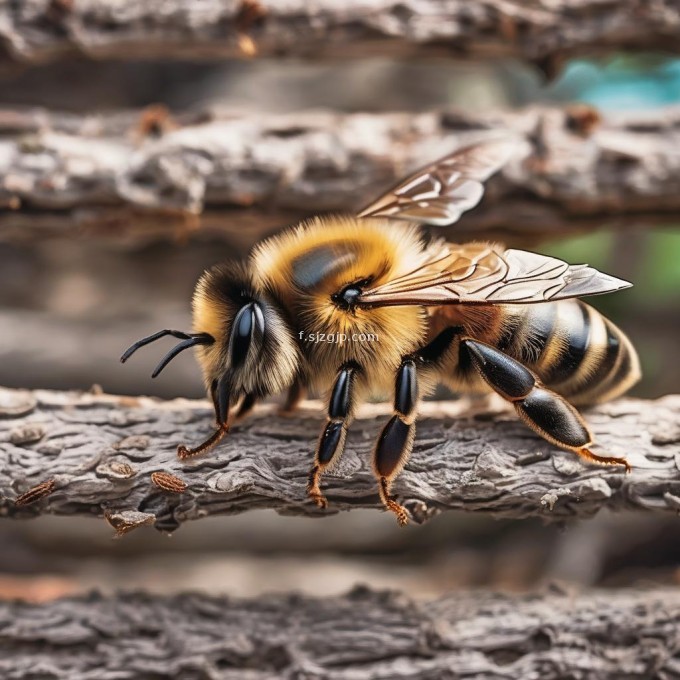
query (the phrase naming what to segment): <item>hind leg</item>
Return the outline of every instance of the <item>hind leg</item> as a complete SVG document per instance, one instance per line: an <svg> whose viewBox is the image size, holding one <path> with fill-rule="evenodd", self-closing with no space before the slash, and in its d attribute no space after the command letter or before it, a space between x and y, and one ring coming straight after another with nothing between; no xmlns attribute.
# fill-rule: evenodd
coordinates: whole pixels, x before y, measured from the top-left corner
<svg viewBox="0 0 680 680"><path fill-rule="evenodd" d="M606 465L622 465L628 472L632 468L624 458L600 456L592 452L590 448L593 444L593 437L579 412L563 397L542 385L536 376L523 365L494 347L470 338L462 338L461 343L461 351L467 351L472 363L483 379L494 391L513 404L518 414L527 425L546 440L559 447L573 452L590 462Z"/></svg>

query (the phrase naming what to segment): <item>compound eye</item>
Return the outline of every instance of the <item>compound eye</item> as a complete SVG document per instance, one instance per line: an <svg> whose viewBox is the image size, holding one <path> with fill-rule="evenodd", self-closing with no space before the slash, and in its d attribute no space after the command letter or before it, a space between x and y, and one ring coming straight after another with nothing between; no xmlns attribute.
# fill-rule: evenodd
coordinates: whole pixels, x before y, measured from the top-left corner
<svg viewBox="0 0 680 680"><path fill-rule="evenodd" d="M233 368L237 368L243 365L246 359L256 332L262 335L264 332L264 317L260 306L255 302L251 302L240 309L233 322L231 338L231 364Z"/></svg>
<svg viewBox="0 0 680 680"><path fill-rule="evenodd" d="M332 301L341 309L349 310L355 305L362 293L362 289L357 285L349 285L340 291L332 296Z"/></svg>

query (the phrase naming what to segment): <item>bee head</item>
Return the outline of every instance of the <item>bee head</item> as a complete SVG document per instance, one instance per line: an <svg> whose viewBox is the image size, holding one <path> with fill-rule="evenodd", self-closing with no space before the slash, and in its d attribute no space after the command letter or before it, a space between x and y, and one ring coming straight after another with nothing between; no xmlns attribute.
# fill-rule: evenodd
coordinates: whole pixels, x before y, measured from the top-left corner
<svg viewBox="0 0 680 680"><path fill-rule="evenodd" d="M258 398L281 391L292 383L298 370L300 361L299 350L281 307L270 294L257 288L247 268L239 264L227 264L214 267L203 274L196 287L193 299L194 328L197 333L205 333L214 339L213 343L200 346L198 353L206 384L219 408L220 419L225 422L230 407L243 397L249 396Z"/></svg>

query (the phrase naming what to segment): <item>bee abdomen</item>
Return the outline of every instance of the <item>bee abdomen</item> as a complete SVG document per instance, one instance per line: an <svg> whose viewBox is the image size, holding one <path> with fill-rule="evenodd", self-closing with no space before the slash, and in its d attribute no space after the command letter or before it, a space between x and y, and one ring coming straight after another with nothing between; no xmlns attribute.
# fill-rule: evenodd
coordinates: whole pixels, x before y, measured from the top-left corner
<svg viewBox="0 0 680 680"><path fill-rule="evenodd" d="M618 327L594 310L591 310L598 318L604 329L603 340L592 348L599 352L593 354L588 366L588 373L579 381L566 386L568 390L562 391L574 404L592 404L613 399L623 394L640 379L640 368L638 356L630 341Z"/></svg>
<svg viewBox="0 0 680 680"><path fill-rule="evenodd" d="M627 390L639 377L639 362L635 351L627 337L612 323L590 306L578 300L568 300L554 304L555 310L552 331L543 346L534 368L544 383L576 404L593 403L615 398ZM544 323L547 312L531 308L526 324L532 327L536 325L536 319L540 319L539 328Z"/></svg>
<svg viewBox="0 0 680 680"><path fill-rule="evenodd" d="M591 404L615 398L627 391L639 378L640 373L638 357L628 338L611 322L593 308L579 300L571 299L530 305L509 305L468 310L459 320L446 313L446 321L461 323L469 336L493 346L520 362L535 373L542 383L577 405ZM456 389L484 390L485 386L466 352L460 352L453 367L452 386Z"/></svg>

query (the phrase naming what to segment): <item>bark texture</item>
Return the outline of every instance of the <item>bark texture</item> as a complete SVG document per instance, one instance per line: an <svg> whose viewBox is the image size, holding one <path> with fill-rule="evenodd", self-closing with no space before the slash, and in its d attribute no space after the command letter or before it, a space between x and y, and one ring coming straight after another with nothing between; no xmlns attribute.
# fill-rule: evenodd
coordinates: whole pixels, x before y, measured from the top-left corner
<svg viewBox="0 0 680 680"><path fill-rule="evenodd" d="M271 508L280 513L316 516L359 507L380 508L370 464L371 449L389 410L381 405L366 405L351 429L345 454L335 471L323 477L330 504L328 511L321 511L307 499L305 488L314 448L323 423L321 406L310 402L295 417L276 417L267 405L232 431L216 451L184 462L176 457L177 444L200 442L212 428L212 410L206 402L182 400L169 401L79 393L3 390L0 394L0 450L4 463L0 472L0 510L5 517L28 517L43 514L105 516L119 535L144 524L171 531L184 521L214 514L236 513L255 508ZM612 455L626 455L634 470L627 476L620 468L585 465L572 454L559 451L528 431L505 406L494 402L430 402L423 405L413 456L394 488L417 523L447 509L465 509L516 518L538 516L551 520L591 516L600 509L640 509L676 513L680 507L680 396L671 396L651 402L627 399L594 409L586 416L602 449ZM173 476L159 487L157 471Z"/></svg>
<svg viewBox="0 0 680 680"><path fill-rule="evenodd" d="M318 599L296 595L273 595L251 600L193 594L164 597L136 593L63 599L42 606L0 602L0 670L4 678L15 680L40 677L45 680L130 680L160 678L167 680L352 680L462 678L504 680L510 678L553 680L568 678L597 678L601 680L669 680L680 675L680 595L676 590L597 592L572 597L561 593L512 597L489 593L455 593L435 601L416 603L399 594L358 588L344 597Z"/></svg>
<svg viewBox="0 0 680 680"><path fill-rule="evenodd" d="M289 1L259 0L148 0L142 3L129 0L26 0L6 3L0 12L0 37L10 58L28 62L47 61L73 52L95 58L136 59L213 59L244 56L349 57L365 56L450 55L458 57L517 57L534 63L551 76L569 55L639 49L677 51L680 44L680 9L676 0L620 0L616 3L599 0L560 0L527 3L520 0L446 0L346 0Z"/></svg>
<svg viewBox="0 0 680 680"><path fill-rule="evenodd" d="M450 230L458 236L509 231L543 236L599 226L675 223L680 206L680 108L614 116L604 122L593 108L579 106L566 109L534 108L517 113L465 114L454 110L417 114L352 114L310 113L278 116L200 115L174 119L160 108L134 115L83 116L48 113L40 110L0 110L0 206L0 239L32 240L50 235L69 236L85 232L144 240L153 237L219 233L248 246L268 232L311 214L327 211L354 212L422 164L438 158L475 135L492 130L513 130L527 141L514 160L490 182L483 202Z"/></svg>

